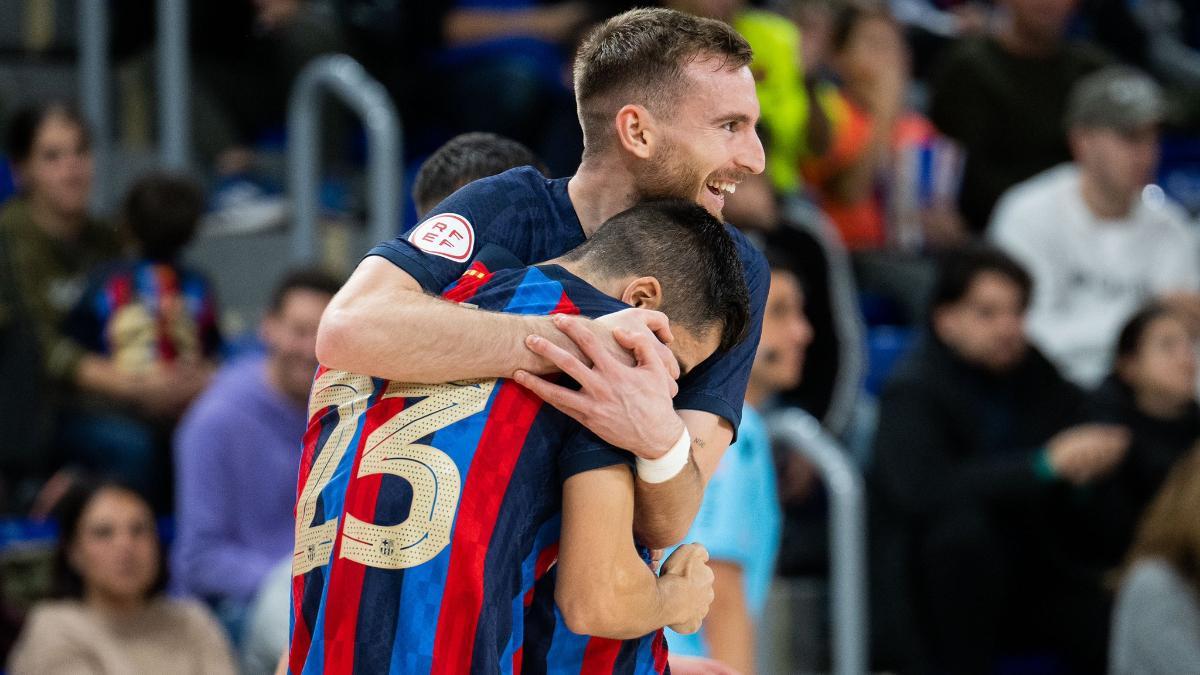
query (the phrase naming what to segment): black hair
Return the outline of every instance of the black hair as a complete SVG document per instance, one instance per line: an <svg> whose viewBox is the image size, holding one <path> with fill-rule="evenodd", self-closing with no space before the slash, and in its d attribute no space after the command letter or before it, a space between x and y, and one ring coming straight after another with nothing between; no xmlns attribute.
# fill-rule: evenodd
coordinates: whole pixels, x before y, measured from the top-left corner
<svg viewBox="0 0 1200 675"><path fill-rule="evenodd" d="M986 246L976 246L948 254L942 259L938 276L933 288L930 301L930 317L939 309L959 302L964 298L979 275L990 272L1004 277L1017 286L1020 292L1022 308L1028 308L1033 286L1033 280L1021 264L999 249Z"/></svg>
<svg viewBox="0 0 1200 675"><path fill-rule="evenodd" d="M89 127L76 107L71 103L55 100L32 105L17 110L8 121L5 142L5 152L12 163L20 165L31 157L38 132L49 118L59 115L77 126L82 133L84 145L90 147L91 139Z"/></svg>
<svg viewBox="0 0 1200 675"><path fill-rule="evenodd" d="M1116 345L1116 351L1115 355L1117 360L1134 356L1140 351L1147 331L1154 322L1161 318L1174 315L1174 311L1166 305L1159 303L1151 303L1138 311L1127 321L1120 332Z"/></svg>
<svg viewBox="0 0 1200 675"><path fill-rule="evenodd" d="M73 484L54 507L54 516L59 528L59 537L53 560L53 596L60 598L82 599L85 591L83 578L74 568L70 559L70 553L79 535L83 514L94 499L104 491L120 491L136 497L146 506L147 511L154 513L149 500L139 491L117 479L88 477L75 479ZM154 581L145 596L151 598L165 591L168 576L165 550L155 531L158 544L158 570Z"/></svg>
<svg viewBox="0 0 1200 675"><path fill-rule="evenodd" d="M292 270L286 273L277 285L272 294L268 307L269 314L276 314L281 310L287 295L291 292L297 290L307 290L332 296L340 289L342 282L329 273L322 269L314 267L306 267Z"/></svg>
<svg viewBox="0 0 1200 675"><path fill-rule="evenodd" d="M137 243L143 256L152 260L165 261L174 260L193 237L205 206L205 197L202 189L195 181L183 176L160 172L154 172L139 179L128 192L122 208L122 219Z"/></svg>
<svg viewBox="0 0 1200 675"><path fill-rule="evenodd" d="M529 165L545 175L548 171L538 157L526 146L516 141L497 134L484 132L471 132L458 135L443 145L426 159L415 176L412 193L415 205L421 217L426 216L428 211L463 186L478 179L495 175L512 168Z"/></svg>
<svg viewBox="0 0 1200 675"><path fill-rule="evenodd" d="M721 331L720 350L728 350L745 338L750 320L749 295L737 249L725 226L700 206L688 200L673 199L643 202L608 219L590 239L564 256L565 261L578 261L595 271L610 277L651 276L659 280L663 294L662 310L670 319L694 330L708 330L719 324Z"/></svg>

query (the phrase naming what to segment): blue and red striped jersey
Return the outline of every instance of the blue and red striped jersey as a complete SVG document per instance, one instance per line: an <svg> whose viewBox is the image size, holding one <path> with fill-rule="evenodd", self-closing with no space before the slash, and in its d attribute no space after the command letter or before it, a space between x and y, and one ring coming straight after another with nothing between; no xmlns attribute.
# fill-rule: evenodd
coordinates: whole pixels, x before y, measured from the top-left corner
<svg viewBox="0 0 1200 675"><path fill-rule="evenodd" d="M215 294L212 286L203 275L173 263L145 260L114 262L92 273L81 300L65 319L64 332L88 350L110 356L123 371L140 372L179 360L193 360L216 357L222 342L218 327Z"/></svg>
<svg viewBox="0 0 1200 675"><path fill-rule="evenodd" d="M511 380L472 380L433 385L408 384L321 368L313 385L299 479L292 593L292 630L288 669L295 675L326 673L520 673L529 643L524 626L536 585L555 562L560 529L562 482L575 473L631 461L631 456L600 444L581 427ZM576 313L595 318L626 306L555 265L493 271L484 252L445 296L483 309L530 315ZM654 658L648 653L647 667L637 672L652 672Z"/></svg>

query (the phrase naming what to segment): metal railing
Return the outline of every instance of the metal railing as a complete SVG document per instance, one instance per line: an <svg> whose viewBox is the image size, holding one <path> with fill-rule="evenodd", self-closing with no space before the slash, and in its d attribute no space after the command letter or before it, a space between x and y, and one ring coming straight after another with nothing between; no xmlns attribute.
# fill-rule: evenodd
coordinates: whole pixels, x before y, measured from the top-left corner
<svg viewBox="0 0 1200 675"><path fill-rule="evenodd" d="M369 75L357 61L343 54L320 56L308 64L297 78L290 97L288 115L288 188L293 211L292 255L297 261L310 261L316 257L316 230L319 206L320 138L319 132L320 94L326 90L338 97L360 117L366 130L368 147L367 187L368 191L368 230L376 242L394 237L400 225L401 183L401 129L399 116L383 85Z"/></svg>
<svg viewBox="0 0 1200 675"><path fill-rule="evenodd" d="M110 82L111 67L109 53L110 16L107 2L81 0L77 7L78 36L80 60L79 69L79 93L81 112L93 131L92 146L93 163L95 167L92 197L92 208L102 212L106 210L110 202L112 154L111 101Z"/></svg>
<svg viewBox="0 0 1200 675"><path fill-rule="evenodd" d="M793 200L788 203L789 219L810 234L822 248L827 263L829 292L834 328L837 336L839 369L834 384L829 406L821 422L836 435L844 435L853 420L867 371L866 332L862 322L855 279L849 256L828 217L811 203L800 200Z"/></svg>
<svg viewBox="0 0 1200 675"><path fill-rule="evenodd" d="M157 0L157 30L156 51L159 139L159 161L163 167L175 170L185 170L190 165L189 112L189 86L190 76L188 42L188 0Z"/></svg>
<svg viewBox="0 0 1200 675"><path fill-rule="evenodd" d="M813 463L822 477L831 499L830 528L830 551L832 650L833 672L838 675L862 675L867 673L869 636L868 631L866 544L866 511L865 492L862 478L846 451L826 432L815 418L801 410L793 408L770 415L768 425L773 437Z"/></svg>
<svg viewBox="0 0 1200 675"><path fill-rule="evenodd" d="M95 171L92 204L96 210L104 211L112 204L113 146L112 66L110 56L110 7L106 0L80 0L78 4L79 96L81 109L93 132L92 149ZM185 170L190 163L189 110L188 0L157 0L156 79L159 137L159 162L164 167L177 170Z"/></svg>

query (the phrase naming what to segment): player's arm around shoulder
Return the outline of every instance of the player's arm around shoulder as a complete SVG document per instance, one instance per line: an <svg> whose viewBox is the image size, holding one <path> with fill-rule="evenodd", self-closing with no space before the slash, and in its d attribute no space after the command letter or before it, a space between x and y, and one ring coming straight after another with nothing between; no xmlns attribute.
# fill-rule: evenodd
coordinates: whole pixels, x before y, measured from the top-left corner
<svg viewBox="0 0 1200 675"><path fill-rule="evenodd" d="M523 347L527 335L543 335L552 339L556 332L548 317L513 315L483 311L450 302L425 292L409 273L382 257L372 256L365 258L326 308L318 329L316 351L319 362L331 368L402 381L434 383L473 378L510 376L518 368L540 373L549 372L550 365Z"/></svg>
<svg viewBox="0 0 1200 675"><path fill-rule="evenodd" d="M657 576L637 553L633 539L634 479L627 465L614 465L580 473L568 478L563 487L563 520L555 599L569 629L578 634L617 639L632 639L666 626L685 633L697 631L711 603L713 575L707 564L707 552L699 545L684 545L664 563L661 576Z"/></svg>

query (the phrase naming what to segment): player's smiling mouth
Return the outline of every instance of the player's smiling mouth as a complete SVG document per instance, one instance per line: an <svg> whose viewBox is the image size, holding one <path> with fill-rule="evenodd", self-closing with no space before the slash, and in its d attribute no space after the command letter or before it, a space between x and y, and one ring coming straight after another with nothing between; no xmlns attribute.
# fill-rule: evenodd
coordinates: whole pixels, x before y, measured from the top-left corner
<svg viewBox="0 0 1200 675"><path fill-rule="evenodd" d="M706 188L715 196L723 196L723 193L734 194L736 189L736 183L731 181L726 181L711 179L705 183Z"/></svg>

